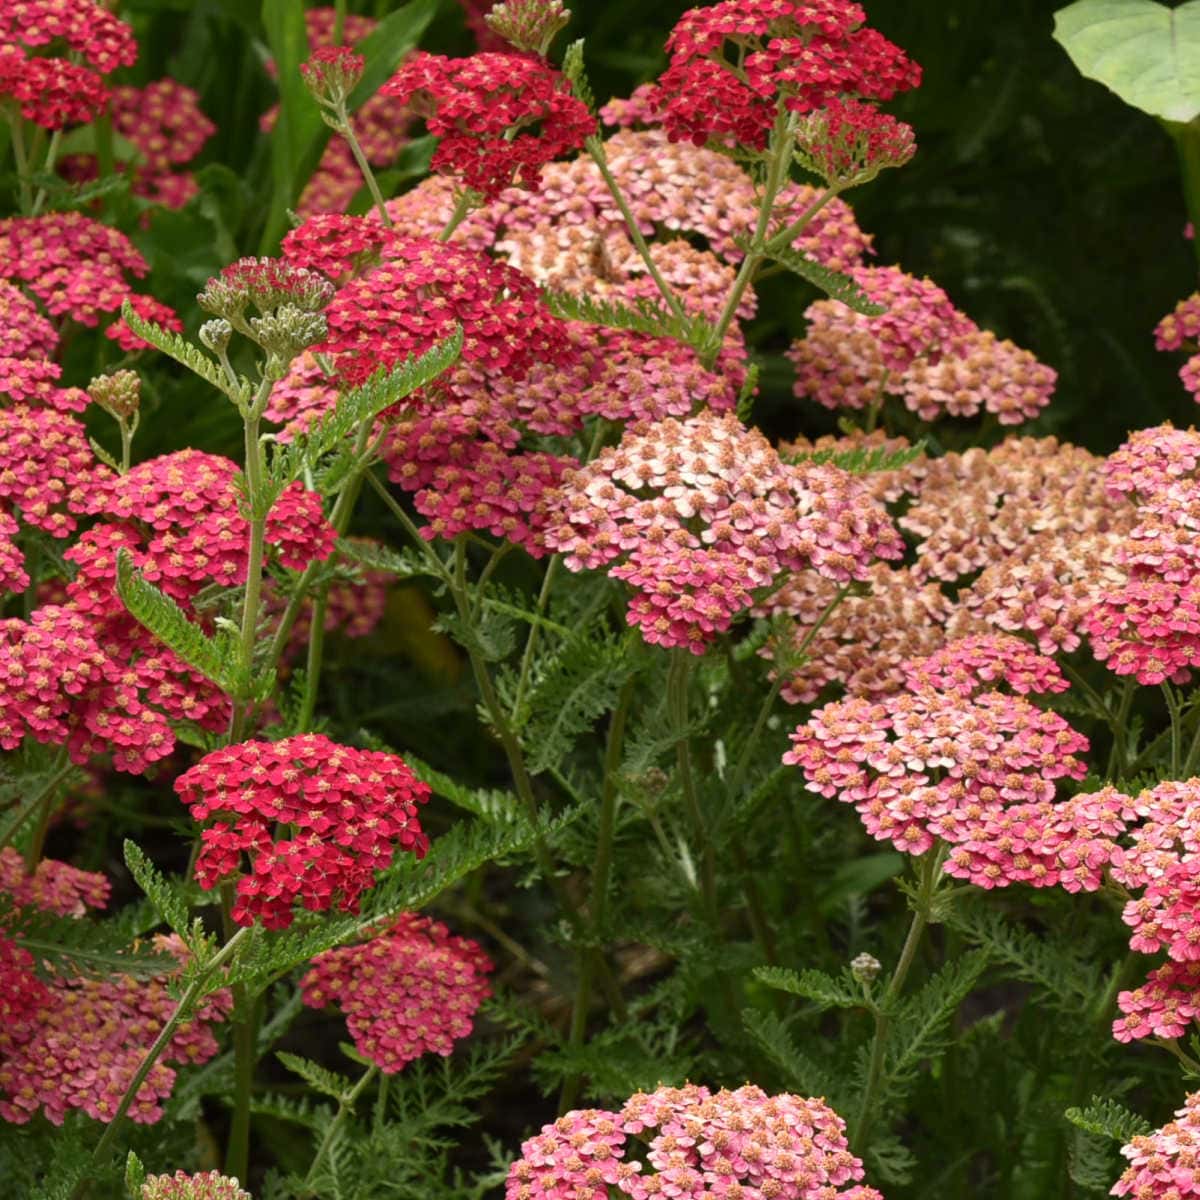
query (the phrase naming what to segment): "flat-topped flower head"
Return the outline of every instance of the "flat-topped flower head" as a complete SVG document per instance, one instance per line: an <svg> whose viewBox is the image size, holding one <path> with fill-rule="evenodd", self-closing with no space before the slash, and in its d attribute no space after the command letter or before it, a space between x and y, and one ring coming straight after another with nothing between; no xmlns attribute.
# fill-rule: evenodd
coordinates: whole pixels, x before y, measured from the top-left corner
<svg viewBox="0 0 1200 1200"><path fill-rule="evenodd" d="M798 155L807 167L824 179L829 186L842 189L868 182L884 169L904 166L916 152L915 134L912 127L870 104L855 100L833 99L804 117L796 136Z"/></svg>
<svg viewBox="0 0 1200 1200"><path fill-rule="evenodd" d="M928 688L970 696L983 691L996 690L1003 684L1019 695L1056 693L1068 690L1070 684L1056 663L1022 639L1005 634L982 634L958 638L932 654L908 663L902 668L907 686L914 690Z"/></svg>
<svg viewBox="0 0 1200 1200"><path fill-rule="evenodd" d="M149 266L126 235L113 228L75 211L28 217L12 217L0 220L0 276L20 285L40 299L51 317L65 316L94 328L102 314L119 310L131 290L125 275L144 276Z"/></svg>
<svg viewBox="0 0 1200 1200"><path fill-rule="evenodd" d="M407 912L395 923L363 943L335 948L317 956L301 982L304 1002L315 1009L332 1003L343 1011L349 1032L359 1052L390 1075L425 1053L449 1056L455 1042L470 1034L475 1011L491 993L486 977L494 966L476 942L451 934L445 924Z"/></svg>
<svg viewBox="0 0 1200 1200"><path fill-rule="evenodd" d="M1131 432L1127 440L1105 459L1103 469L1106 485L1111 494L1119 497L1128 496L1141 500L1148 500L1178 481L1193 478L1200 463L1200 433L1194 428L1178 429L1168 423Z"/></svg>
<svg viewBox="0 0 1200 1200"><path fill-rule="evenodd" d="M429 788L415 777L400 756L339 745L318 734L304 734L273 742L248 741L212 752L176 780L175 789L197 822L209 822L201 833L202 848L196 863L196 879L206 890L226 881L236 881L235 922L278 929L290 926L296 902L313 911L357 911L360 895L374 884L376 871L389 866L397 850L423 856L429 844L417 817L417 808L429 798ZM280 826L289 836L272 838ZM243 854L249 860L249 872L243 868Z"/></svg>
<svg viewBox="0 0 1200 1200"><path fill-rule="evenodd" d="M34 908L61 916L79 917L89 909L100 910L106 908L111 892L111 884L102 873L82 870L67 863L49 859L41 859L31 873L27 870L22 856L12 847L6 847L0 851L0 892L9 895L15 905Z"/></svg>
<svg viewBox="0 0 1200 1200"><path fill-rule="evenodd" d="M462 362L490 372L518 378L536 362L560 362L571 353L563 323L550 313L533 282L515 269L469 249L424 238L397 238L388 245L385 263L343 285L326 311L329 338L314 350L334 356L340 376L351 385L363 382L381 367L388 367L426 352L461 327L463 334Z"/></svg>
<svg viewBox="0 0 1200 1200"><path fill-rule="evenodd" d="M1100 887L1101 879L1090 840L1081 856L1079 826L1067 806L1053 804L1059 779L1083 779L1087 769L1080 756L1089 742L1057 714L1041 710L1022 696L976 689L979 674L1006 671L1022 683L1052 684L1058 671L1050 661L1038 664L1031 649L1021 654L1019 670L1012 670L1011 656L987 654L978 642L967 644L964 676L973 693L952 689L963 684L954 673L955 642L930 658L906 666L907 688L873 699L853 697L826 705L795 731L785 762L801 767L811 791L854 805L869 833L906 853L923 854L939 840L952 848L944 870L987 888L1023 881L1038 886Z"/></svg>
<svg viewBox="0 0 1200 1200"><path fill-rule="evenodd" d="M863 23L866 15L858 4L842 0L722 0L716 4L690 9L681 17L668 38L669 67L658 79L650 103L673 140L690 140L700 145L711 139L763 149L781 104L796 114L812 113L842 99L886 100L920 82L920 69L897 47Z"/></svg>
<svg viewBox="0 0 1200 1200"><path fill-rule="evenodd" d="M202 1173L186 1173L178 1169L173 1175L160 1174L148 1175L143 1182L139 1200L253 1200L251 1193L241 1188L237 1179L223 1175L215 1170Z"/></svg>
<svg viewBox="0 0 1200 1200"><path fill-rule="evenodd" d="M592 1109L570 1111L522 1145L522 1156L509 1167L505 1200L602 1200L613 1193L641 1200L666 1196L700 1200L714 1196L769 1197L773 1200L883 1200L876 1190L856 1183L863 1178L863 1164L848 1150L844 1121L823 1101L784 1093L772 1097L755 1085L714 1092L692 1084L679 1088L661 1087L650 1093L635 1093L619 1111Z"/></svg>
<svg viewBox="0 0 1200 1200"><path fill-rule="evenodd" d="M613 576L630 582L636 592L627 617L652 644L686 647L698 654L753 601L753 591L771 586L783 573L811 568L833 580L865 579L873 558L900 556L901 544L885 512L854 477L831 466L786 465L762 435L743 426L734 415L703 412L685 421L670 419L632 426L618 445L601 453L593 462L567 474L552 504L553 516L545 544L563 553L571 571L607 567Z"/></svg>
<svg viewBox="0 0 1200 1200"><path fill-rule="evenodd" d="M459 59L421 52L412 55L380 92L408 105L426 121L429 132L441 139L432 161L434 171L459 177L464 185L491 199L512 185L537 189L541 166L579 148L595 130L595 122L585 105L571 94L567 79L536 54L486 52Z"/></svg>
<svg viewBox="0 0 1200 1200"><path fill-rule="evenodd" d="M133 65L137 61L138 49L132 28L97 0L0 0L0 42L38 49L47 48L73 52L103 74L108 74L120 67Z"/></svg>
<svg viewBox="0 0 1200 1200"><path fill-rule="evenodd" d="M79 1111L100 1122L111 1122L147 1051L178 1006L169 988L180 972L177 968L148 977L121 975L100 979L54 977L46 986L45 1001L22 1021L0 1023L0 1117L13 1124L25 1124L40 1112L54 1125L61 1125L68 1114ZM224 988L208 996L189 1020L180 1025L136 1092L127 1116L136 1123L153 1124L162 1118L164 1102L172 1092L178 1066L203 1064L215 1056L219 1047L211 1026L225 1019L232 1008L232 996ZM155 937L156 949L183 959L187 953L179 938Z"/></svg>

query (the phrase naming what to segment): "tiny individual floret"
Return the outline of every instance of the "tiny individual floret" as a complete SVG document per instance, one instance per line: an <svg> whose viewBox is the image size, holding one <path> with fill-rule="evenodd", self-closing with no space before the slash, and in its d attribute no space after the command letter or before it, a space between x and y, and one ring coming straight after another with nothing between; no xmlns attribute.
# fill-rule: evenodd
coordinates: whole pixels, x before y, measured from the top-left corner
<svg viewBox="0 0 1200 1200"><path fill-rule="evenodd" d="M578 148L595 130L595 122L584 104L572 95L566 78L538 56L512 53L482 53L461 60L420 52L410 57L380 93L410 105L425 120L430 133L441 139L432 161L433 170L460 177L464 184L491 199L513 184L537 189L541 166Z"/></svg>
<svg viewBox="0 0 1200 1200"><path fill-rule="evenodd" d="M473 1015L491 991L486 978L494 966L475 941L450 934L445 924L410 913L402 915L393 925L360 944L336 948L319 954L300 983L306 1005L316 1008L335 1003L342 1011L358 1052L391 1075L424 1053L451 1054L454 1043L471 1033Z"/></svg>
<svg viewBox="0 0 1200 1200"><path fill-rule="evenodd" d="M139 1200L254 1200L249 1192L241 1188L237 1179L223 1175L215 1170L203 1173L188 1174L178 1169L173 1175L160 1174L147 1176L143 1182Z"/></svg>
<svg viewBox="0 0 1200 1200"><path fill-rule="evenodd" d="M175 789L198 822L210 822L201 833L202 848L196 862L196 880L208 890L225 881L236 881L236 898L231 915L238 924L285 928L292 923L295 902L312 911L357 911L360 895L374 884L376 871L389 866L397 849L423 857L429 843L418 821L417 809L431 794L397 755L340 746L322 735L307 733L273 743L249 741L211 752L175 781ZM291 833L273 840L273 832L281 826ZM242 867L242 854L249 858L249 874Z"/></svg>

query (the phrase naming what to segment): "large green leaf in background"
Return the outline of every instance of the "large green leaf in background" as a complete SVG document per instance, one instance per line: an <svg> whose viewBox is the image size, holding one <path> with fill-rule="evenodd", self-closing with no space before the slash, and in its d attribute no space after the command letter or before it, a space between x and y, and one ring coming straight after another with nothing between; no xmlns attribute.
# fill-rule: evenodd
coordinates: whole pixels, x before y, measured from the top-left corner
<svg viewBox="0 0 1200 1200"><path fill-rule="evenodd" d="M1084 76L1101 82L1130 105L1167 121L1185 123L1200 115L1200 0L1191 0L1173 9L1152 0L1080 0L1056 12L1054 36Z"/></svg>
<svg viewBox="0 0 1200 1200"><path fill-rule="evenodd" d="M298 71L309 55L303 6L292 0L263 0L262 19L271 53L279 72L280 106L276 124L271 135L274 184L271 206L259 251L272 253L287 226L287 211L295 205L304 186L321 159L330 134ZM366 59L365 75L349 101L352 112L373 95L420 40L437 11L441 0L412 0L383 19L373 33L357 47Z"/></svg>

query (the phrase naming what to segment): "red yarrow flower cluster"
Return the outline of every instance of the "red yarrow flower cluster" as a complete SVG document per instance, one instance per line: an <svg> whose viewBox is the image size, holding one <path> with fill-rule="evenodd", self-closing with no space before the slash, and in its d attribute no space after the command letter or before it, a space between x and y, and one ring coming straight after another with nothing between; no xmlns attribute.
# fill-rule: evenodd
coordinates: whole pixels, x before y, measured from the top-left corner
<svg viewBox="0 0 1200 1200"><path fill-rule="evenodd" d="M26 950L0 933L0 1028L25 1024L34 1019L46 1003L50 994L46 986L38 977L33 956Z"/></svg>
<svg viewBox="0 0 1200 1200"><path fill-rule="evenodd" d="M1092 890L1100 886L1108 843L1088 836L1088 823L1069 806L1053 804L1058 779L1083 779L1087 768L1078 755L1088 749L1088 741L1056 714L1039 709L1023 696L1003 693L993 686L1011 675L1021 687L1041 678L1057 688L1058 672L1051 662L1035 666L1024 645L1006 668L999 639L982 654L980 642L969 643L959 671L949 669L955 658L955 642L931 658L909 664L907 689L875 700L853 697L824 706L795 731L784 761L802 768L810 791L854 805L870 834L910 854L926 854L938 840L951 846L945 872L989 888L1016 882Z"/></svg>
<svg viewBox="0 0 1200 1200"><path fill-rule="evenodd" d="M585 139L595 132L595 122L583 102L575 98L565 77L537 55L514 53L482 53L459 59L419 52L408 59L380 92L408 105L425 120L429 132L441 139L432 161L433 171L458 177L464 185L491 199L514 184L536 190L541 166L582 146Z"/></svg>
<svg viewBox="0 0 1200 1200"><path fill-rule="evenodd" d="M290 926L296 901L311 911L356 911L360 895L374 884L375 872L390 865L398 848L422 858L429 843L418 821L417 809L431 794L397 755L340 746L322 735L308 733L273 743L250 741L212 752L176 780L175 789L197 822L213 821L201 833L202 848L196 863L196 879L206 890L236 879L235 921L244 926L260 921L265 928L278 929ZM272 840L276 826L291 826L291 836ZM242 872L242 854L250 859L250 873Z"/></svg>
<svg viewBox="0 0 1200 1200"><path fill-rule="evenodd" d="M87 326L96 327L102 314L118 310L131 290L125 275L144 276L149 265L123 233L74 211L31 217L13 217L0 220L0 276L25 288L42 302L52 317L66 316Z"/></svg>
<svg viewBox="0 0 1200 1200"><path fill-rule="evenodd" d="M358 1051L386 1074L393 1074L426 1052L449 1056L455 1042L471 1034L473 1015L491 992L486 977L494 965L475 941L452 935L444 924L407 912L394 925L363 943L335 948L318 955L301 981L304 1003L316 1009L333 1003L343 1011L349 1032Z"/></svg>
<svg viewBox="0 0 1200 1200"><path fill-rule="evenodd" d="M648 101L673 140L690 140L699 145L711 138L764 148L780 102L793 113L808 114L844 97L885 100L920 83L921 71L902 51L876 31L864 26L864 9L848 0L726 0L687 11L675 26L666 43L671 60Z"/></svg>
<svg viewBox="0 0 1200 1200"><path fill-rule="evenodd" d="M1149 1134L1136 1136L1120 1150L1129 1161L1129 1165L1110 1192L1116 1196L1129 1196L1136 1200L1187 1200L1200 1195L1200 1091L1187 1096L1183 1107L1175 1112L1175 1120Z"/></svg>
<svg viewBox="0 0 1200 1200"><path fill-rule="evenodd" d="M132 28L95 0L0 0L0 42L35 48L50 46L59 41L89 63L100 73L107 74L122 66L132 66L137 60L138 50Z"/></svg>
<svg viewBox="0 0 1200 1200"><path fill-rule="evenodd" d="M350 384L361 383L381 367L389 367L428 350L461 327L463 331L462 361L483 370L518 378L536 362L561 362L570 350L561 321L551 315L533 283L516 270L476 252L424 238L398 238L389 243L385 263L343 286L325 312L329 330L327 341L312 349L335 356L340 376Z"/></svg>
<svg viewBox="0 0 1200 1200"><path fill-rule="evenodd" d="M824 1101L785 1094L770 1096L754 1085L716 1092L691 1084L681 1088L661 1087L650 1093L636 1093L617 1111L574 1109L522 1144L522 1156L509 1167L505 1200L600 1200L614 1189L638 1200L667 1196L695 1200L716 1196L758 1196L781 1200L883 1200L877 1190L856 1183L864 1176L862 1163L848 1150L844 1122Z"/></svg>
<svg viewBox="0 0 1200 1200"><path fill-rule="evenodd" d="M103 112L109 100L109 92L100 77L92 70L64 59L48 57L26 57L15 45L0 46L0 96L9 96L17 103L24 118L43 128L58 131L69 125L84 124L93 120Z"/></svg>
<svg viewBox="0 0 1200 1200"><path fill-rule="evenodd" d="M111 1121L144 1056L178 1005L168 988L177 971L144 978L120 975L104 979L55 979L46 985L46 1000L24 1021L0 1023L0 1117L14 1124L25 1124L40 1111L52 1124L60 1125L71 1111L80 1111L99 1122ZM224 1019L232 1008L232 997L224 988L207 997L191 1020L180 1025L135 1095L127 1116L136 1123L156 1123L163 1115L162 1103L171 1093L176 1077L175 1066L201 1064L215 1056L219 1047L210 1025ZM186 953L179 939L155 938L157 948L181 957Z"/></svg>
<svg viewBox="0 0 1200 1200"><path fill-rule="evenodd" d="M203 1173L189 1174L179 1170L173 1175L158 1174L146 1176L141 1189L139 1200L253 1200L250 1193L241 1188L237 1179L222 1175L216 1170Z"/></svg>
<svg viewBox="0 0 1200 1200"><path fill-rule="evenodd" d="M698 654L752 604L754 590L771 586L782 573L810 568L838 581L865 578L875 557L900 557L903 545L883 509L851 475L829 466L788 466L760 433L744 427L733 414L702 413L685 421L672 419L632 426L619 443L579 470L568 472L552 504L556 516L546 534L546 546L563 553L569 570L605 568L635 588L627 619L653 644L688 648Z"/></svg>

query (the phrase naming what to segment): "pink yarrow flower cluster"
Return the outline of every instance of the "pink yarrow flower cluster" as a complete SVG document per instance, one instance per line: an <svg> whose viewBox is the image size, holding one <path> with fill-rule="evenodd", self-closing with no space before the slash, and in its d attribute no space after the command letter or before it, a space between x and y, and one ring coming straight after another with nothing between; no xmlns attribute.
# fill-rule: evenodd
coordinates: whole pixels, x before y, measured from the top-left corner
<svg viewBox="0 0 1200 1200"><path fill-rule="evenodd" d="M1110 844L1093 830L1108 826L1100 803L1054 802L1058 780L1083 778L1087 768L1079 755L1088 749L1088 741L1057 714L1040 709L1024 696L999 689L1063 688L1058 668L1015 637L986 637L967 640L960 656L955 641L933 655L906 665L906 689L874 700L856 696L826 705L795 731L784 762L801 767L811 791L854 805L870 834L909 854L924 854L940 842L950 847L944 871L988 889L1017 882L1090 891L1099 887Z"/></svg>
<svg viewBox="0 0 1200 1200"><path fill-rule="evenodd" d="M1195 544L1200 528L1200 501L1195 470L1197 445L1195 434L1168 426L1139 432L1115 453L1106 467L1106 484L1111 494L1132 496L1136 504L1136 522L1116 548L1115 558L1128 575L1122 586L1098 596L1084 623L1095 655L1118 675L1135 677L1140 683L1185 682L1200 662L1200 556Z"/></svg>
<svg viewBox="0 0 1200 1200"><path fill-rule="evenodd" d="M1057 373L1017 346L975 326L934 283L908 275L894 267L860 267L849 271L869 299L887 307L878 316L865 316L832 299L814 302L806 312L809 323L805 338L794 342L788 354L796 369L795 395L810 397L827 408L858 410L878 408L888 397L895 397L924 420L933 421L944 415L972 417L986 411L1007 426L1031 419L1051 400Z"/></svg>
<svg viewBox="0 0 1200 1200"><path fill-rule="evenodd" d="M406 912L394 924L362 943L334 948L317 956L301 982L304 1003L316 1009L333 1003L342 1010L357 1050L387 1074L394 1074L423 1053L450 1054L455 1042L471 1034L473 1015L491 992L486 977L494 966L476 942L452 934L441 922Z"/></svg>
<svg viewBox="0 0 1200 1200"><path fill-rule="evenodd" d="M196 878L205 890L236 879L236 898L232 912L237 924L277 929L289 927L297 901L310 911L357 911L360 895L375 884L375 872L390 865L398 848L422 858L429 844L416 814L431 792L396 755L341 746L318 734L304 734L273 742L248 741L209 753L175 781L175 789L197 822L210 822L201 833L202 848L196 862ZM277 826L291 827L291 835L274 840ZM249 858L250 873L243 872L242 856Z"/></svg>
<svg viewBox="0 0 1200 1200"><path fill-rule="evenodd" d="M661 1087L650 1093L635 1093L618 1112L594 1109L570 1111L522 1145L522 1156L509 1167L505 1200L600 1200L612 1191L641 1200L659 1197L699 1200L713 1196L760 1196L780 1200L883 1200L875 1189L861 1185L863 1165L848 1149L843 1120L821 1100L786 1094L770 1096L754 1085L716 1092L691 1084L681 1088Z"/></svg>
<svg viewBox="0 0 1200 1200"><path fill-rule="evenodd" d="M1182 351L1191 355L1178 372L1186 390L1200 403L1200 291L1179 302L1174 310L1160 321L1154 330L1156 348L1163 351Z"/></svg>
<svg viewBox="0 0 1200 1200"><path fill-rule="evenodd" d="M249 1192L241 1188L237 1179L225 1176L214 1170L208 1172L191 1174L178 1170L172 1175L159 1174L147 1176L143 1182L139 1200L254 1200Z"/></svg>
<svg viewBox="0 0 1200 1200"><path fill-rule="evenodd" d="M109 1122L148 1049L177 1007L168 987L177 971L147 978L119 975L104 979L70 979L58 977L47 983L44 1001L26 1020L0 1023L0 1117L14 1124L25 1124L40 1111L54 1125L61 1125L70 1111L81 1111L96 1121ZM128 1113L130 1120L145 1124L157 1122L163 1115L162 1103L172 1092L177 1066L205 1063L220 1049L210 1026L226 1018L232 1007L232 996L224 989L207 997L191 1019L180 1026L136 1093ZM155 938L158 949L181 957L186 953L179 938Z"/></svg>
<svg viewBox="0 0 1200 1200"><path fill-rule="evenodd" d="M896 45L863 24L866 16L860 5L842 0L724 0L686 12L668 37L669 66L659 78L649 101L673 140L736 142L760 149L765 146L780 104L795 114L811 113L845 97L885 100L920 83L921 71Z"/></svg>
<svg viewBox="0 0 1200 1200"><path fill-rule="evenodd" d="M408 105L425 120L429 132L441 139L431 164L436 172L456 176L466 186L491 199L513 184L537 189L541 166L582 146L585 139L595 132L595 123L584 104L571 94L568 80L543 59L534 54L485 52L461 60L420 52L412 55L380 92Z"/></svg>
<svg viewBox="0 0 1200 1200"><path fill-rule="evenodd" d="M744 427L733 414L702 413L685 421L669 419L632 426L616 447L604 451L591 463L567 474L552 503L554 518L546 534L546 546L563 553L569 570L605 568L635 589L626 617L653 644L687 648L697 655L753 603L755 590L771 587L783 573L809 569L839 581L865 578L873 558L899 556L903 547L885 512L850 475L828 466L788 466L760 433Z"/></svg>
<svg viewBox="0 0 1200 1200"><path fill-rule="evenodd" d="M1122 1155L1129 1160L1129 1165L1111 1190L1112 1196L1130 1196L1134 1200L1185 1200L1200 1194L1200 1092L1187 1095L1183 1107L1175 1112L1175 1120L1149 1134L1136 1136L1121 1149Z"/></svg>

